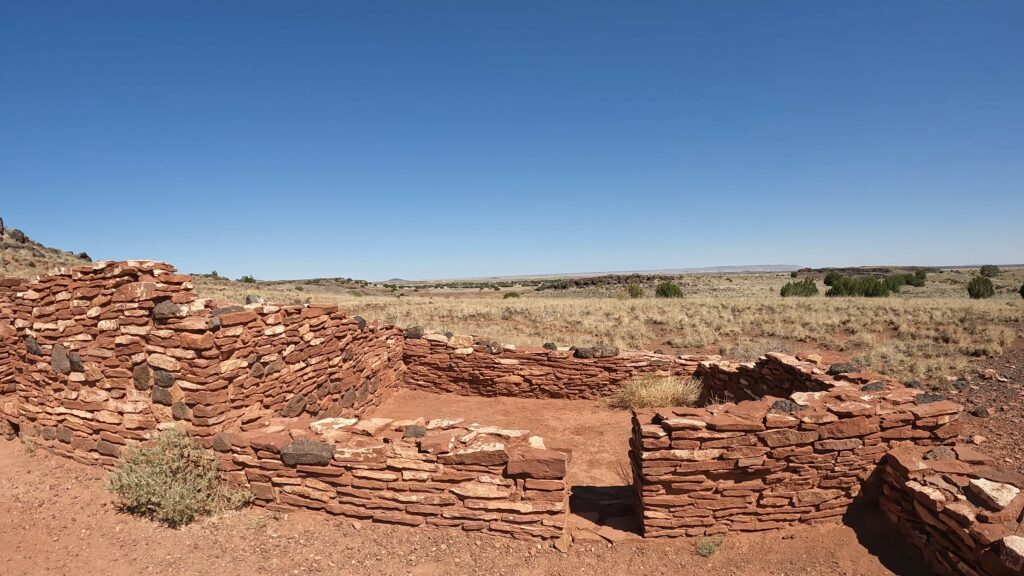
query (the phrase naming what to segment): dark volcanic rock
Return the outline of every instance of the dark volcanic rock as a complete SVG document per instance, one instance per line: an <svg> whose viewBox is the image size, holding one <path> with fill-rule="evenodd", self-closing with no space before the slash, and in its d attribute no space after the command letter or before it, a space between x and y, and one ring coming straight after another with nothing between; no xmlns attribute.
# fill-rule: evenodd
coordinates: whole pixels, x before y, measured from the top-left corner
<svg viewBox="0 0 1024 576"><path fill-rule="evenodd" d="M307 399L305 395L301 394L294 395L280 412L281 416L286 417L295 417L301 414L306 407Z"/></svg>
<svg viewBox="0 0 1024 576"><path fill-rule="evenodd" d="M31 336L25 336L23 340L24 340L26 347L27 352L34 355L42 355L43 351L41 347L35 338Z"/></svg>
<svg viewBox="0 0 1024 576"><path fill-rule="evenodd" d="M422 338L424 334L424 330L422 326L414 326L409 328L405 332L405 337L408 339L418 339Z"/></svg>
<svg viewBox="0 0 1024 576"><path fill-rule="evenodd" d="M53 370L65 374L69 374L71 371L71 364L66 349L63 345L58 343L53 346L51 353L51 366Z"/></svg>
<svg viewBox="0 0 1024 576"><path fill-rule="evenodd" d="M851 363L837 363L831 365L827 371L827 374L831 376L835 376L848 373L859 372L859 368Z"/></svg>
<svg viewBox="0 0 1024 576"><path fill-rule="evenodd" d="M934 392L927 392L918 395L914 400L914 403L918 405L942 401L947 400L947 397L945 395Z"/></svg>
<svg viewBox="0 0 1024 576"><path fill-rule="evenodd" d="M169 388L174 385L175 381L174 375L164 369L154 369L154 381L157 386L164 388Z"/></svg>
<svg viewBox="0 0 1024 576"><path fill-rule="evenodd" d="M789 413L802 410L802 407L791 399L782 399L774 401L770 408L770 412L780 412Z"/></svg>
<svg viewBox="0 0 1024 576"><path fill-rule="evenodd" d="M307 465L316 465L321 466L329 464L333 458L334 450L334 445L327 443L319 442L306 438L299 438L281 450L281 458L283 463L289 466L294 466L302 464Z"/></svg>
<svg viewBox="0 0 1024 576"><path fill-rule="evenodd" d="M860 390L868 392L883 391L886 387L885 383L879 381L871 382L863 386Z"/></svg>
<svg viewBox="0 0 1024 576"><path fill-rule="evenodd" d="M180 306L169 300L164 300L156 305L153 309L151 314L153 319L161 321L183 316L183 307Z"/></svg>
<svg viewBox="0 0 1024 576"><path fill-rule="evenodd" d="M160 405L171 406L173 402L173 399L168 389L159 387L154 387L152 390L152 401Z"/></svg>
<svg viewBox="0 0 1024 576"><path fill-rule="evenodd" d="M139 364L133 368L133 383L136 390L144 391L149 389L151 386L150 381L151 375L151 371L148 364Z"/></svg>

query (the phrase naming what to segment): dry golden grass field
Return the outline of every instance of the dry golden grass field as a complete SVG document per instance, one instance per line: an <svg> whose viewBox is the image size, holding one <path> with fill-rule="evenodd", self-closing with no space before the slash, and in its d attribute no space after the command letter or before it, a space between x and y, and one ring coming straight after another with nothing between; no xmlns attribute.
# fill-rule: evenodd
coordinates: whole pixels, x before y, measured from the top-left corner
<svg viewBox="0 0 1024 576"><path fill-rule="evenodd" d="M628 348L645 348L679 352L711 352L748 361L768 351L830 350L849 356L862 366L908 380L920 379L939 386L972 370L972 361L998 354L1023 331L1024 301L1018 292L1024 277L1024 268L1009 268L993 279L997 296L983 300L970 300L965 287L977 270L956 269L931 272L924 287L903 287L899 294L884 298L781 297L778 290L791 279L789 273L696 274L677 277L683 298L655 298L653 285L645 286L642 298L627 298L623 286L536 291L533 286L516 286L499 289L437 288L412 283L394 288L327 281L255 283L250 285L220 278L196 277L195 286L203 296L240 303L249 294L258 294L270 301L335 303L354 314L403 326L421 325L428 330L488 336L508 344L531 345L553 342L563 345L611 344ZM505 297L512 291L519 297Z"/></svg>

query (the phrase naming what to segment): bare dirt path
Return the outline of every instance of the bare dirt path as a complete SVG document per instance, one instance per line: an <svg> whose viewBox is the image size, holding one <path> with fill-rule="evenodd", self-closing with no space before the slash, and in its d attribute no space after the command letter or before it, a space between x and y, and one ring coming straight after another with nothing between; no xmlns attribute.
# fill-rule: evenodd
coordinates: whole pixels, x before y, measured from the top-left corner
<svg viewBox="0 0 1024 576"><path fill-rule="evenodd" d="M175 530L117 512L103 486L106 472L38 451L28 453L20 443L0 441L0 574L7 576L32 575L153 574L200 575L273 575L292 574L441 576L446 575L555 575L597 574L692 575L879 575L920 573L875 515L851 519L861 526L857 531L847 525L812 527L768 534L729 536L710 559L695 554L693 541L630 542L613 545L597 542L575 543L566 555L539 544L437 529L413 529L353 522L309 513L273 514L257 508L228 514Z"/></svg>

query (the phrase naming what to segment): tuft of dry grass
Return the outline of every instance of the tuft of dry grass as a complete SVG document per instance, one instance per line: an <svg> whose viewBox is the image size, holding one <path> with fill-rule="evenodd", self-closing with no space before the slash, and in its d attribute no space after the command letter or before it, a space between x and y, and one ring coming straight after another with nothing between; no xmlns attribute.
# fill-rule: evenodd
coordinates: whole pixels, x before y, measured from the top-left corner
<svg viewBox="0 0 1024 576"><path fill-rule="evenodd" d="M692 406L696 404L702 392L702 385L699 379L691 378L683 379L671 376L645 375L633 379L625 383L612 401L612 406L629 409L680 406Z"/></svg>

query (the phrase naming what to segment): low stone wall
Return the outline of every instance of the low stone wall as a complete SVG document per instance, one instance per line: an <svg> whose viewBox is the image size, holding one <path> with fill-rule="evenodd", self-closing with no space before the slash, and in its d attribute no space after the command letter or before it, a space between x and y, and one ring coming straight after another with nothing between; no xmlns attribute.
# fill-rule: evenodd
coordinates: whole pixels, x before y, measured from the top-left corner
<svg viewBox="0 0 1024 576"><path fill-rule="evenodd" d="M1024 475L996 466L992 459L967 446L944 446L933 449L915 446L902 446L889 451L884 461L882 477L884 482L879 504L884 514L922 555L934 573L948 576L959 575L1007 576L1024 574L1024 532L1021 527L1024 508Z"/></svg>
<svg viewBox="0 0 1024 576"><path fill-rule="evenodd" d="M406 339L404 355L407 370L404 385L411 388L475 396L508 396L526 398L594 399L612 397L621 387L623 382L642 374L668 374L691 377L706 356L675 356L639 351L622 351L604 348L569 350L506 347L487 340L463 336L447 336L440 334L417 335Z"/></svg>
<svg viewBox="0 0 1024 576"><path fill-rule="evenodd" d="M701 362L697 370L697 375L701 380L704 390L703 403L721 403L764 398L768 396L785 397L794 392L811 392L829 390L836 381L825 373L829 366L816 361L817 356L802 360L785 354L769 353L758 362L744 363L717 360Z"/></svg>
<svg viewBox="0 0 1024 576"><path fill-rule="evenodd" d="M568 511L566 476L569 456L562 452L544 449L543 440L523 430L509 430L451 420L394 421L377 417L364 420L335 418L312 422L310 430L296 429L294 421L272 422L265 428L237 433L222 433L215 439L214 448L222 453L221 466L229 481L249 488L260 505L279 510L304 508L352 518L413 526L434 525L505 535L523 539L551 539L561 536Z"/></svg>
<svg viewBox="0 0 1024 576"><path fill-rule="evenodd" d="M19 417L16 380L15 380L17 356L16 352L19 342L14 324L14 308L13 295L23 289L27 282L17 278L0 278L0 437L10 440L16 436Z"/></svg>
<svg viewBox="0 0 1024 576"><path fill-rule="evenodd" d="M937 445L956 437L961 406L917 390L880 382L871 384L833 383L829 391L792 393L788 399L772 398L699 408L678 408L635 411L630 451L638 509L645 537L690 536L782 528L800 524L839 520L883 456L891 447L907 442L922 445ZM761 363L775 362L779 359L763 359Z"/></svg>
<svg viewBox="0 0 1024 576"><path fill-rule="evenodd" d="M142 441L160 426L176 422L208 445L214 435L231 427L253 427L276 415L358 415L375 405L399 383L402 366L402 340L400 330L344 316L331 307L283 307L268 305L216 308L209 301L195 299L189 277L176 274L168 264L144 261L99 264L63 270L0 296L0 326L13 326L14 334L4 339L8 362L1 373L0 390L14 389L14 395L5 394L3 406L23 435L61 454L83 461L110 465L128 441Z"/></svg>

